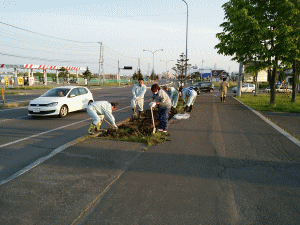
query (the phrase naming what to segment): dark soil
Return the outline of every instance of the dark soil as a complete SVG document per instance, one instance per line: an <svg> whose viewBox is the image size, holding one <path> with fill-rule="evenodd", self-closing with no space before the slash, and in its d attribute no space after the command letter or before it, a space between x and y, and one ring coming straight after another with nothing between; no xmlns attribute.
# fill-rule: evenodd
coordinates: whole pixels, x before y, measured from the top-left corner
<svg viewBox="0 0 300 225"><path fill-rule="evenodd" d="M147 136L151 136L153 132L153 125L151 113L150 109L145 111L144 111L142 115L142 119L140 119L134 120L131 116L131 118L120 125L118 126L118 130L109 129L101 134L99 135L102 137L113 139L121 139L124 137L139 137L141 138ZM155 126L157 130L158 124L158 110L156 107L153 111L153 117L155 122ZM172 109L169 115L169 119L170 119L177 113L177 109Z"/></svg>

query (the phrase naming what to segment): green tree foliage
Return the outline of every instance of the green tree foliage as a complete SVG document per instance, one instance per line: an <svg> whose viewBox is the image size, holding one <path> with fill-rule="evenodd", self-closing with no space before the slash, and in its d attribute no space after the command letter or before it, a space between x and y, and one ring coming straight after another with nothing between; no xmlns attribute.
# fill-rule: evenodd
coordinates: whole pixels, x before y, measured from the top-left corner
<svg viewBox="0 0 300 225"><path fill-rule="evenodd" d="M59 72L58 76L61 77L63 77L65 81L65 79L67 79L70 73L69 72L65 67L62 67L58 70Z"/></svg>
<svg viewBox="0 0 300 225"><path fill-rule="evenodd" d="M285 58L293 59L300 56L295 53L292 58L290 53L296 50L295 42L299 44L299 40L297 41L295 29L291 24L295 20L299 22L299 0L230 0L222 6L225 12L225 19L228 20L220 25L223 29L223 32L217 34L217 37L221 42L215 46L219 53L224 55L233 56L233 60L244 63L255 62L248 70L256 71L267 68L268 70L268 80L271 88L270 105L276 105L275 96L275 85L278 78L277 71ZM290 34L287 37L287 32Z"/></svg>
<svg viewBox="0 0 300 225"><path fill-rule="evenodd" d="M158 77L154 72L153 70L150 76L150 79L153 80L158 80Z"/></svg>
<svg viewBox="0 0 300 225"><path fill-rule="evenodd" d="M88 79L88 76L91 80L92 76L92 73L90 72L88 66L85 72L83 72L82 76L83 74L84 79Z"/></svg>
<svg viewBox="0 0 300 225"><path fill-rule="evenodd" d="M137 70L139 71L135 71L132 77L133 79L134 80L138 80L139 78L143 78L143 76L140 69Z"/></svg>

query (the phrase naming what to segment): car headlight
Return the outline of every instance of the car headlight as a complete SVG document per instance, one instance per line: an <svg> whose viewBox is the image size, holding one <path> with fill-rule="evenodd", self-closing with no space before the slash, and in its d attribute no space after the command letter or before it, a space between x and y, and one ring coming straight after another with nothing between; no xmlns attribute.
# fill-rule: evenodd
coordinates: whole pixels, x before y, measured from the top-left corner
<svg viewBox="0 0 300 225"><path fill-rule="evenodd" d="M57 102L52 102L54 103L50 103L45 106L47 107L52 107L57 105L59 103Z"/></svg>

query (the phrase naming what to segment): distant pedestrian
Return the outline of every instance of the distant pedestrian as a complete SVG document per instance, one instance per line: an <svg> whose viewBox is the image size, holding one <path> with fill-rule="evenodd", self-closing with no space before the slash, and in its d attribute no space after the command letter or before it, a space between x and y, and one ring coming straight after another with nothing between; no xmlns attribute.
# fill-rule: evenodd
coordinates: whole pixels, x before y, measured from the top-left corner
<svg viewBox="0 0 300 225"><path fill-rule="evenodd" d="M164 87L163 85L163 88L166 92L170 98L171 100L172 108L176 109L178 101L178 97L179 93L174 87L169 87L165 85Z"/></svg>
<svg viewBox="0 0 300 225"><path fill-rule="evenodd" d="M183 100L183 106L185 106L185 104L187 105L186 106L184 110L186 112L191 112L192 110L193 105L195 101L197 94L197 92L191 87L187 87L182 90ZM188 97L188 101L186 102L186 98Z"/></svg>
<svg viewBox="0 0 300 225"><path fill-rule="evenodd" d="M153 94L153 102L152 102L149 104L151 108L156 106L157 104L158 106L158 118L159 122L158 131L163 132L167 132L168 124L169 113L172 105L171 106L171 101L169 97L165 91L160 89L159 85L158 84L154 84L151 86L151 90Z"/></svg>
<svg viewBox="0 0 300 225"><path fill-rule="evenodd" d="M184 87L184 83L181 81L180 81L177 86L178 94L179 92L179 97L182 97L182 91Z"/></svg>
<svg viewBox="0 0 300 225"><path fill-rule="evenodd" d="M224 103L226 98L228 87L229 89L229 83L225 80L228 78L223 78L223 81L220 85L219 91L221 91L221 103Z"/></svg>
<svg viewBox="0 0 300 225"><path fill-rule="evenodd" d="M92 135L93 134L98 131L100 131L100 129L103 119L104 121L104 116L106 116L110 122L114 129L118 129L117 125L115 123L115 119L113 115L112 116L112 111L116 111L114 110L118 109L118 103L110 103L106 101L96 101L88 105L87 109L87 113L92 117L93 121L88 130L88 133Z"/></svg>
<svg viewBox="0 0 300 225"><path fill-rule="evenodd" d="M134 85L132 90L133 98L131 101L131 105L133 112L133 118L137 118L138 116L140 119L143 111L144 101L144 96L147 89L145 84L144 86L144 80L142 77L138 79L138 84L136 84Z"/></svg>

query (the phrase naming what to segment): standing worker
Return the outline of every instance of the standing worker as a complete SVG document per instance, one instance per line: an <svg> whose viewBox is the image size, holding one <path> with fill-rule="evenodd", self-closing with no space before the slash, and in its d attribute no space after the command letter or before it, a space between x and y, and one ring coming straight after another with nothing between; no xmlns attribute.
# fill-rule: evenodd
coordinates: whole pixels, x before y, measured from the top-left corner
<svg viewBox="0 0 300 225"><path fill-rule="evenodd" d="M166 92L171 100L172 108L176 109L178 101L178 91L173 87L169 87L165 85L163 88Z"/></svg>
<svg viewBox="0 0 300 225"><path fill-rule="evenodd" d="M154 84L151 86L151 90L153 94L153 102L152 102L149 104L151 108L156 107L154 106L158 105L158 118L159 122L158 131L163 132L167 132L168 124L169 113L172 105L171 106L171 101L169 97L165 91L161 90L158 84Z"/></svg>
<svg viewBox="0 0 300 225"><path fill-rule="evenodd" d="M184 111L189 112L193 111L192 110L192 107L195 101L197 94L197 92L191 87L187 87L182 90L183 100L183 106L185 106L185 102L186 104L186 106ZM188 100L187 103L185 101L188 96Z"/></svg>
<svg viewBox="0 0 300 225"><path fill-rule="evenodd" d="M182 91L184 87L184 83L181 81L180 81L177 86L177 89L179 93L179 97L182 97Z"/></svg>
<svg viewBox="0 0 300 225"><path fill-rule="evenodd" d="M229 87L229 83L225 80L228 78L223 78L223 81L220 86L219 91L221 91L221 103L224 103L226 98L227 91Z"/></svg>
<svg viewBox="0 0 300 225"><path fill-rule="evenodd" d="M138 80L138 84L135 84L133 87L132 91L133 95L133 99L131 101L131 105L133 112L133 118L137 118L137 117L141 118L142 112L143 112L144 100L144 96L146 92L146 87L144 84L144 80L141 76ZM137 109L138 111L138 116L137 114ZM139 107L138 108L138 109L135 108Z"/></svg>
<svg viewBox="0 0 300 225"><path fill-rule="evenodd" d="M118 129L117 125L115 123L115 119L113 115L112 116L112 111L116 111L114 110L118 109L118 103L110 103L106 101L96 101L88 105L87 109L87 113L92 117L93 121L88 130L88 133L91 135L95 133L96 131L100 131L101 124L104 119L104 116L107 116L110 122L114 129Z"/></svg>

